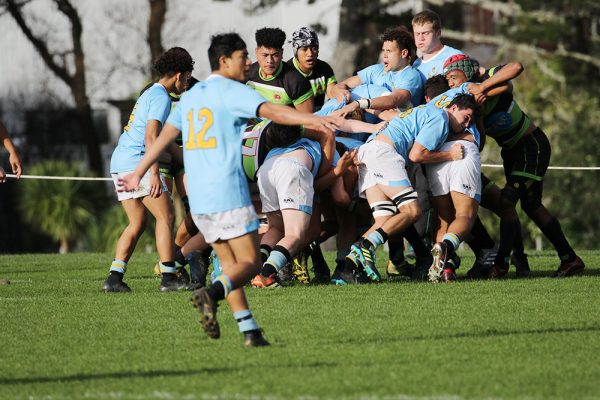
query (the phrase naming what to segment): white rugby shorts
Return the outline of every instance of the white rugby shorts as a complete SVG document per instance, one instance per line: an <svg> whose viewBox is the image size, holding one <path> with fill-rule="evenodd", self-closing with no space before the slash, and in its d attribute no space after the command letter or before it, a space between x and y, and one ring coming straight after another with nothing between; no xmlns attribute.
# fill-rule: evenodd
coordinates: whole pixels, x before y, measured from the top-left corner
<svg viewBox="0 0 600 400"><path fill-rule="evenodd" d="M262 211L266 213L286 209L294 209L299 210L311 215L314 195L314 179L312 173L303 163L292 157L273 157L264 162L258 172L258 183L262 205Z"/></svg>
<svg viewBox="0 0 600 400"><path fill-rule="evenodd" d="M138 188L132 191L125 192L117 192L117 196L119 201L138 198L142 198L146 196L150 195L150 178L151 172L147 171L140 181ZM117 185L118 180L134 172L132 171L125 171L127 172L111 173L111 174L115 187L118 191L119 187ZM169 192L162 174L158 174L159 176L163 192Z"/></svg>
<svg viewBox="0 0 600 400"><path fill-rule="evenodd" d="M464 158L460 160L448 161L427 165L426 169L428 182L433 196L440 196L455 192L461 193L479 202L481 197L481 164L478 146L470 141L458 140L459 141L445 142L439 151L449 151L452 146L456 143L462 144L464 148Z"/></svg>
<svg viewBox="0 0 600 400"><path fill-rule="evenodd" d="M391 187L406 187L410 188L411 184L406 171L404 158L397 152L393 146L381 141L374 140L361 146L358 151L359 171L358 187L360 196L366 198L365 191L370 188L378 184Z"/></svg>
<svg viewBox="0 0 600 400"><path fill-rule="evenodd" d="M218 240L227 240L242 236L251 232L258 230L259 226L258 218L254 206L250 205L245 207L220 212L204 214L193 214L192 217L194 222L204 237L207 243L212 243Z"/></svg>

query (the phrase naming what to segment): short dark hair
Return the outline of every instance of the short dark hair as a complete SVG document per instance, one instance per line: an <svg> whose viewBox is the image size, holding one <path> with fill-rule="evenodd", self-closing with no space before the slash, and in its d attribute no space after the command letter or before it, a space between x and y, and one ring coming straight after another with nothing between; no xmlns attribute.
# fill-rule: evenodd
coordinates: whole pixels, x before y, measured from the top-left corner
<svg viewBox="0 0 600 400"><path fill-rule="evenodd" d="M441 29L441 20L438 14L431 10L426 9L420 12L415 15L412 20L412 25L423 25L427 23L432 23L432 29L437 31Z"/></svg>
<svg viewBox="0 0 600 400"><path fill-rule="evenodd" d="M416 54L416 47L414 37L410 31L406 27L401 25L396 27L386 29L381 38L382 42L391 41L395 41L397 45L400 50L407 49L411 55Z"/></svg>
<svg viewBox="0 0 600 400"><path fill-rule="evenodd" d="M286 39L286 35L284 31L279 28L269 28L265 27L256 31L255 36L257 47L261 47L278 49L282 49Z"/></svg>
<svg viewBox="0 0 600 400"><path fill-rule="evenodd" d="M445 92L450 89L448 82L444 75L439 74L431 77L427 79L424 85L424 95L431 99L432 99Z"/></svg>
<svg viewBox="0 0 600 400"><path fill-rule="evenodd" d="M171 76L177 73L192 71L193 69L194 62L190 54L184 49L180 47L173 47L157 57L153 64L153 68L161 77L166 75Z"/></svg>
<svg viewBox="0 0 600 400"><path fill-rule="evenodd" d="M274 122L271 122L266 131L266 144L269 149L280 147L281 148L286 147L294 143L302 137L302 130L301 126L297 125L290 126L278 124Z"/></svg>
<svg viewBox="0 0 600 400"><path fill-rule="evenodd" d="M215 71L219 69L219 59L221 56L230 57L237 50L246 50L246 45L242 38L236 33L231 33L219 34L211 37L211 43L208 50L208 55L210 66L212 71Z"/></svg>
<svg viewBox="0 0 600 400"><path fill-rule="evenodd" d="M473 120L477 119L480 112L480 109L474 98L474 96L469 94L459 94L449 103L448 108L455 105L461 110L472 109L474 114L473 116Z"/></svg>

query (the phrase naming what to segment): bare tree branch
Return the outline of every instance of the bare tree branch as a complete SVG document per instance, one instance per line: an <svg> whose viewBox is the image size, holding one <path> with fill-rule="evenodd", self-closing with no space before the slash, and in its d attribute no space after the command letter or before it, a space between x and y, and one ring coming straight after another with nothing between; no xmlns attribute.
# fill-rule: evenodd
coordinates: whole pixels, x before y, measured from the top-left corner
<svg viewBox="0 0 600 400"><path fill-rule="evenodd" d="M25 20L23 15L22 8L27 2L18 2L14 0L5 0L7 9L9 13L13 18L22 31L40 55L48 67L64 82L69 86L71 86L73 81L66 68L57 64L49 50L46 43L36 36Z"/></svg>

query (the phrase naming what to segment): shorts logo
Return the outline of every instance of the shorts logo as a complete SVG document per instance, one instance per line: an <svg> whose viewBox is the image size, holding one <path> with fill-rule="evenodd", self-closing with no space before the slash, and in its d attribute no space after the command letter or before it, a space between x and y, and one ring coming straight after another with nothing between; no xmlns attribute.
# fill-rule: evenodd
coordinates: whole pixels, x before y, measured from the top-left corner
<svg viewBox="0 0 600 400"><path fill-rule="evenodd" d="M288 203L289 204L294 203L294 199L290 198L284 198L283 201L284 203Z"/></svg>
<svg viewBox="0 0 600 400"><path fill-rule="evenodd" d="M235 228L235 226L230 224L222 226L222 229L225 230L230 230Z"/></svg>
<svg viewBox="0 0 600 400"><path fill-rule="evenodd" d="M468 191L472 191L473 189L470 185L464 184L462 184L463 188L464 189Z"/></svg>
<svg viewBox="0 0 600 400"><path fill-rule="evenodd" d="M383 174L379 173L374 173L373 175L377 178L383 179L384 178Z"/></svg>

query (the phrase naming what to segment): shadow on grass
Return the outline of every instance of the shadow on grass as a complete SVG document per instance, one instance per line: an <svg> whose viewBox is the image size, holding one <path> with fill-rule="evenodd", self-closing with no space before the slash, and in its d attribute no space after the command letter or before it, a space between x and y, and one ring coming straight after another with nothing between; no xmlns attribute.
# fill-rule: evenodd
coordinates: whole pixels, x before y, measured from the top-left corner
<svg viewBox="0 0 600 400"><path fill-rule="evenodd" d="M62 376L34 377L12 378L0 378L0 385L8 385L57 383L82 382L109 379L118 379L147 378L189 376L205 374L224 373L230 373L241 370L245 370L246 366L242 366L238 368L233 367L229 368L218 367L216 368L202 368L182 371L166 370L157 370L138 372L127 371L127 372L94 373L88 374L78 374ZM337 366L337 363L325 362L316 362L316 363L297 365L276 365L271 367L280 368L306 368L333 367Z"/></svg>
<svg viewBox="0 0 600 400"><path fill-rule="evenodd" d="M506 330L489 329L478 332L462 332L447 334L439 334L425 335L378 338L376 342L395 342L404 341L408 342L415 341L438 341L451 339L474 338L480 338L503 337L523 335L555 334L566 333L600 332L600 326L591 326L587 327L567 327L545 328L534 329L512 330ZM364 338L350 337L342 342L346 344L364 344Z"/></svg>

